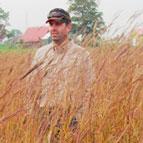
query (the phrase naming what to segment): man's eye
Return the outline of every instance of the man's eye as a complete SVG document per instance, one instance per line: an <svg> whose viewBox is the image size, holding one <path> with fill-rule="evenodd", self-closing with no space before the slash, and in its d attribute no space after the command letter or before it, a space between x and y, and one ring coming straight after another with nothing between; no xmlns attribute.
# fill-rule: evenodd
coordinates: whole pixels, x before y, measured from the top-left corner
<svg viewBox="0 0 143 143"><path fill-rule="evenodd" d="M52 26L53 24L54 23L50 23L49 21L49 25Z"/></svg>

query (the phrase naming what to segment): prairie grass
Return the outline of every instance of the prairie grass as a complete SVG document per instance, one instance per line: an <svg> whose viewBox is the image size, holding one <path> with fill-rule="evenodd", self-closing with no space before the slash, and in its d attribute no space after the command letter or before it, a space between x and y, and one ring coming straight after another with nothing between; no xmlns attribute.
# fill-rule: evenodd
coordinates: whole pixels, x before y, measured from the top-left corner
<svg viewBox="0 0 143 143"><path fill-rule="evenodd" d="M94 63L95 72L96 79L89 92L89 107L84 116L83 116L76 122L75 120L75 125L71 126L71 120L76 114L79 107L78 104L82 100L80 95L77 99L76 97L76 102L70 102L70 100L64 100L62 103L51 109L47 107L39 108L36 104L41 88L40 87L40 77L36 77L34 84L31 89L31 93L28 93L28 86L27 82L23 76L27 71L30 66L34 52L29 51L22 53L13 52L0 53L0 143L58 143L56 142L65 143L143 143L143 102L142 98L143 92L143 50L141 46L133 48L126 40L119 43L108 41L102 43L101 48L89 49ZM81 90L76 88L72 91L70 86L65 89L68 96L74 95L77 96L85 93ZM33 109L32 114L27 112L27 100L31 102L31 98L33 102Z"/></svg>

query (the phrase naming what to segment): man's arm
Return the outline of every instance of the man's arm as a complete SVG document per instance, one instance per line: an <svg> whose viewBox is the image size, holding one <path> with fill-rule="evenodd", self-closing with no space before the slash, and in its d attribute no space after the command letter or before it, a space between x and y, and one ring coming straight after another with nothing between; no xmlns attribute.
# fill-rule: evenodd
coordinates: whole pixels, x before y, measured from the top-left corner
<svg viewBox="0 0 143 143"><path fill-rule="evenodd" d="M80 74L82 74L83 82L84 83L82 83L84 88L81 99L81 108L79 109L77 114L76 115L77 118L85 117L89 111L92 89L96 76L94 67L93 62L89 53L90 52L88 52L84 50L82 50L82 51L79 55L78 62L79 60L79 70L80 68L82 69Z"/></svg>
<svg viewBox="0 0 143 143"><path fill-rule="evenodd" d="M40 66L42 65L44 61L43 60L46 52L46 48L44 47L41 48L37 50L33 59L31 65L29 69L25 74L23 77L24 78L26 78L27 88L27 92L26 96L27 95L25 99L26 104L26 108L28 112L28 114L31 114L33 110L34 106L34 99L35 99L34 95L33 95L36 88L35 82L37 82L38 74Z"/></svg>

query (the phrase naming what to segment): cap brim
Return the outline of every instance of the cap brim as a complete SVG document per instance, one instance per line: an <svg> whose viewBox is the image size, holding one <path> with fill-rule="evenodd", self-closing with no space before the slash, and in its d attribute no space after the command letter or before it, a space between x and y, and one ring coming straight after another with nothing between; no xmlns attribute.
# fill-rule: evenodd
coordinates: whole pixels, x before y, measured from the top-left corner
<svg viewBox="0 0 143 143"><path fill-rule="evenodd" d="M47 23L51 21L61 22L62 24L62 18L58 18L54 17L55 18L50 18L45 22Z"/></svg>

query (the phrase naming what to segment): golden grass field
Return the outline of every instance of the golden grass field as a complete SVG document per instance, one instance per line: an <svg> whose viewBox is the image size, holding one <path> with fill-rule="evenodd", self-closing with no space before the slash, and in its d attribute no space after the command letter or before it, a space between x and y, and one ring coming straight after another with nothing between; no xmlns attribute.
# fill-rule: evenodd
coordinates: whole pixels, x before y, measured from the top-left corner
<svg viewBox="0 0 143 143"><path fill-rule="evenodd" d="M143 143L143 69L143 48L140 46L136 47L132 47L127 43L113 43L107 42L102 45L101 48L90 49L93 60L96 73L96 80L90 94L90 106L84 117L78 121L78 124L73 127L70 127L70 121L77 109L71 105L66 103L63 109L56 107L50 114L48 109L40 109L34 108L34 114L27 114L25 106L25 98L27 98L27 88L26 80L21 78L30 66L34 52L30 51L24 52L10 52L0 53L0 143L48 143L49 135L51 135L51 142L54 143L58 142L63 143ZM33 96L37 97L39 88L38 79L33 88ZM59 116L62 124L59 128L56 125Z"/></svg>

